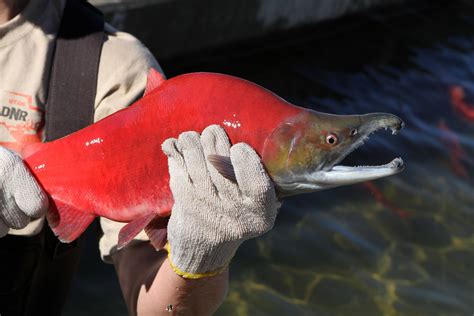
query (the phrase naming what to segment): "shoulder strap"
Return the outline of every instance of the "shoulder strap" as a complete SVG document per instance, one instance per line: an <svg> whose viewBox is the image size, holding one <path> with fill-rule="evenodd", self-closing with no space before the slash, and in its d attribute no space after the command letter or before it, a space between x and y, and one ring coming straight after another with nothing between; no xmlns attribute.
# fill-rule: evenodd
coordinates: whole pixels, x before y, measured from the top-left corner
<svg viewBox="0 0 474 316"><path fill-rule="evenodd" d="M57 39L51 72L45 116L45 131L46 141L51 141L69 134L91 124L93 120L99 62L104 36L104 21L102 13L84 1L78 0L67 0Z"/></svg>
<svg viewBox="0 0 474 316"><path fill-rule="evenodd" d="M104 38L104 20L102 14L97 14L97 10L83 0L67 0L56 43L51 73L45 116L45 126L46 140L51 141L76 131L92 123L93 117L100 55ZM65 244L59 242L52 232L49 226L45 225L41 234L42 246L38 257L34 257L36 261L34 274L30 276L30 283L23 294L25 301L22 307L25 316L36 315L60 315L75 272L78 266L81 251L84 241L83 235L73 243Z"/></svg>

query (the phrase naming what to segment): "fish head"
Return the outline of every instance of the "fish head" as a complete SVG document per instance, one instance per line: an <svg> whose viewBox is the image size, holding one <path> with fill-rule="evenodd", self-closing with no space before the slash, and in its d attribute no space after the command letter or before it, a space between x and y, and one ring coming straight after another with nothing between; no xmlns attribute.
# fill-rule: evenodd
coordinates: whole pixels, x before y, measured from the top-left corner
<svg viewBox="0 0 474 316"><path fill-rule="evenodd" d="M384 113L375 113L360 115L335 115L306 110L284 121L266 139L262 155L262 159L279 192L282 197L309 192L376 179L401 172L404 168L403 160L399 157L384 165L372 166L358 166L354 167L339 165L342 160L357 148L362 145L369 135L380 129L391 129L393 134L397 134L404 125L403 121L395 115Z"/></svg>

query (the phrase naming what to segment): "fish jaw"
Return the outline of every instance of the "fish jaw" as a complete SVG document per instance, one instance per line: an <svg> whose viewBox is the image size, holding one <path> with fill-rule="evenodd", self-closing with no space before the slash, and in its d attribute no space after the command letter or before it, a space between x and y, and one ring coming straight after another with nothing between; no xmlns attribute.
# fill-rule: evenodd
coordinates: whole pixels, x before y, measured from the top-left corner
<svg viewBox="0 0 474 316"><path fill-rule="evenodd" d="M391 129L393 134L397 134L404 126L403 121L395 115L384 113L375 113L360 115L334 115L307 110L283 123L269 137L266 142L262 158L269 173L275 183L281 197L317 191L376 179L396 174L404 170L404 164L402 158L397 158L386 164L375 166L346 166L338 165L346 156L362 145L367 140L369 135L381 129Z"/></svg>
<svg viewBox="0 0 474 316"><path fill-rule="evenodd" d="M373 166L357 166L353 167L347 166L337 165L327 171L319 171L305 175L300 179L296 179L291 182L278 182L278 188L282 196L288 196L303 193L307 193L340 186L353 184L366 181L373 180L397 174L404 170L404 161L400 158L396 158L388 163L383 165Z"/></svg>

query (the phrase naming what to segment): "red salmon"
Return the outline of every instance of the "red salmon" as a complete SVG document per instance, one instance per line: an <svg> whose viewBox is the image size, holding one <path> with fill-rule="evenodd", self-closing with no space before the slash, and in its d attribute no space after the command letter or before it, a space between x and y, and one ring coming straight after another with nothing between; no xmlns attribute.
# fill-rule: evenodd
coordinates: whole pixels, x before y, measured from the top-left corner
<svg viewBox="0 0 474 316"><path fill-rule="evenodd" d="M61 241L69 242L75 239L83 232L96 216L103 216L116 221L130 223L122 229L119 238L119 247L123 246L144 228L155 247L161 248L166 238L166 224L173 205L173 198L168 186L169 178L166 158L161 149L162 142L168 138L177 136L182 132L192 130L200 132L210 124L219 124L225 129L232 143L247 142L258 152L278 191L281 196L307 192L379 178L400 172L403 168L402 160L398 158L383 166L348 167L335 165L363 142L369 134L381 128L391 128L394 133L402 128L403 122L392 114L377 113L362 115L333 115L321 113L294 106L267 90L253 83L227 75L208 73L197 73L182 75L166 81L157 71L151 71L144 97L129 107L110 116L82 130L55 141L31 147L24 152L24 159L50 197L52 206L47 216L48 222ZM226 174L226 157L213 157L212 162L221 173Z"/></svg>

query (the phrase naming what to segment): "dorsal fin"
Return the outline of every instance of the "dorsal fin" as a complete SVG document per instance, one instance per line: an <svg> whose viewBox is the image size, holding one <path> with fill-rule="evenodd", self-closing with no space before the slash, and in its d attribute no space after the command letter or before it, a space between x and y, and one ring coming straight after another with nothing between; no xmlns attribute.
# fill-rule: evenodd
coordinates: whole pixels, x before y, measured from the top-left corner
<svg viewBox="0 0 474 316"><path fill-rule="evenodd" d="M148 73L146 88L144 94L144 96L148 94L163 83L166 79L162 73L157 70L151 67Z"/></svg>

